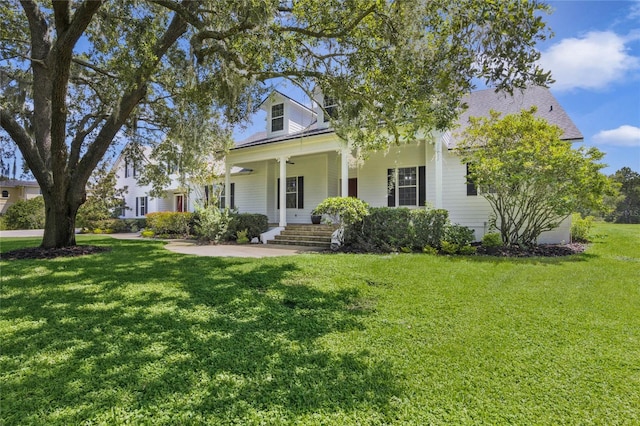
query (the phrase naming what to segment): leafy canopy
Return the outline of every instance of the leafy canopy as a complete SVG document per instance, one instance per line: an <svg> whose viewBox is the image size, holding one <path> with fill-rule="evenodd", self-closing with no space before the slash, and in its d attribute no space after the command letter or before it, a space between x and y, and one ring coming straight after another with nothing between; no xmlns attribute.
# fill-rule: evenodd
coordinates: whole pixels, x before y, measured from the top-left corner
<svg viewBox="0 0 640 426"><path fill-rule="evenodd" d="M85 184L108 150L122 142L153 145L159 163L180 162L183 171L201 166L206 157L229 147L231 129L249 116L274 81L285 79L308 92L316 87L335 98L341 114L333 123L339 135L361 147L374 148L414 138L419 130L444 129L454 120L461 97L479 80L504 89L549 83L550 77L535 64L539 56L534 44L548 35L539 13L548 9L541 1L411 0L392 2L380 0L315 0L173 1L169 0L59 1L44 4L30 0L0 2L0 126L15 142L42 189L48 213L43 246L73 245L73 223L78 208L85 200ZM150 168L158 178L163 170Z"/></svg>
<svg viewBox="0 0 640 426"><path fill-rule="evenodd" d="M493 212L492 223L501 234L504 243L510 245L533 245L541 233L558 227L563 220L579 208L596 208L602 205L602 200L609 187L607 178L599 172L605 165L598 162L605 155L595 148L573 148L570 142L561 140L562 130L543 119L535 117L536 107L517 114L510 114L501 118L499 113L492 111L490 117L471 118L470 126L463 132L463 141L458 152L463 162L470 164L469 177L478 187L491 206Z"/></svg>

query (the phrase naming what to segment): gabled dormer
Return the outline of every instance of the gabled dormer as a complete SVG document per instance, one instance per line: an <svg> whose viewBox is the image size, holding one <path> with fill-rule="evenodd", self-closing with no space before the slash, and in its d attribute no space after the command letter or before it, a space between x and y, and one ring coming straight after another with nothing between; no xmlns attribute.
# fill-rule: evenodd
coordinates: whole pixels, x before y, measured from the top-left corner
<svg viewBox="0 0 640 426"><path fill-rule="evenodd" d="M314 91L314 105L316 105L315 109L317 114L317 128L326 128L330 127L330 118L335 116L337 109L337 104L336 100L332 97L328 95L323 93L320 89L316 87Z"/></svg>
<svg viewBox="0 0 640 426"><path fill-rule="evenodd" d="M260 106L267 114L266 122L267 128L267 137L269 138L293 134L308 129L316 120L316 112L283 94L275 90Z"/></svg>

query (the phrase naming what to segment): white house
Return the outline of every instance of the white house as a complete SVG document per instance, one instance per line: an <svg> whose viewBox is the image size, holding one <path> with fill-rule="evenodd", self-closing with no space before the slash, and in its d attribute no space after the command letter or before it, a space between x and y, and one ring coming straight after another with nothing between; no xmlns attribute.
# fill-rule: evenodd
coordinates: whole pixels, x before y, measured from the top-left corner
<svg viewBox="0 0 640 426"><path fill-rule="evenodd" d="M147 213L165 211L174 211L178 212L191 211L195 208L194 202L185 189L179 184L177 170L170 170L174 173L170 174L171 182L163 197L157 198L148 196L152 186L143 186L139 184L137 179L143 168L147 165L149 160L146 159L151 151L150 147L144 150L145 158L136 163L128 159L122 153L113 166L116 171L116 188L127 188L123 201L127 208L122 211L121 218L143 218Z"/></svg>
<svg viewBox="0 0 640 426"><path fill-rule="evenodd" d="M476 238L480 240L487 231L491 210L488 203L466 179L467 167L455 154L456 141L455 134L467 123L470 116L488 116L490 110L506 113L516 113L535 105L538 110L537 114L564 129L564 140L582 141L581 133L547 88L532 87L512 94L496 93L491 89L472 93L464 100L469 107L458 120L459 128L407 144L392 146L383 152L372 153L365 161L358 160L357 154L347 141L341 140L331 128L322 108L310 108L282 93L275 92L262 103L261 108L266 111L266 129L244 140L237 142L224 159L224 194L231 194L231 206L242 212L265 214L278 231L289 224L310 223L312 210L325 198L336 196L352 196L360 198L374 207L406 207L414 209L425 208L425 204L448 210L451 221L474 229ZM129 192L126 202L130 209L125 217L140 217L151 211L193 209L193 201L176 187L169 188L164 198L152 199L144 195L149 189L136 186L134 168L125 173L119 172L119 184L128 186ZM570 224L567 219L558 229L543 234L538 242L545 243L568 241ZM313 105L322 104L330 114L335 110L330 99L325 102L320 93Z"/></svg>
<svg viewBox="0 0 640 426"><path fill-rule="evenodd" d="M452 222L473 228L478 240L488 231L488 223L491 210L488 203L466 180L467 168L454 153L456 130L400 146L392 146L385 151L372 154L366 161L357 161L355 151L331 130L321 107L313 110L277 92L263 103L262 108L267 111L266 132L262 132L236 144L226 157L227 172L225 182L227 193L233 187L235 206L242 212L262 213L268 216L270 222L284 228L288 223L310 223L311 211L325 198L335 196L355 196L375 207L387 206L392 207L424 208L425 204L448 210ZM469 107L458 121L462 128L470 116L488 116L490 109L505 113L516 113L535 105L538 109L538 115L559 126L564 130L564 140L579 141L583 136L548 89L533 86L523 92L516 92L511 96L487 90L472 93L465 100ZM569 241L570 222L566 221L559 229L543 234L539 242L552 242ZM252 172L242 175L232 175L231 167L241 167Z"/></svg>

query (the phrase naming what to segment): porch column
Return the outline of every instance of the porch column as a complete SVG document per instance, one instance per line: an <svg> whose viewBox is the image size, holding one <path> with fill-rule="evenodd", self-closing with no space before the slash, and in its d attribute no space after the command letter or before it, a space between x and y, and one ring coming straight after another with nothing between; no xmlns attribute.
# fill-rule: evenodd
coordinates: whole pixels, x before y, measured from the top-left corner
<svg viewBox="0 0 640 426"><path fill-rule="evenodd" d="M287 213L286 204L286 165L287 157L281 156L278 160L280 164L279 196L280 213L279 220L279 226L284 228L287 224L286 213Z"/></svg>
<svg viewBox="0 0 640 426"><path fill-rule="evenodd" d="M225 207L229 209L231 209L231 184L230 180L231 176L231 169L232 165L229 162L225 161L225 188L224 186L225 194Z"/></svg>
<svg viewBox="0 0 640 426"><path fill-rule="evenodd" d="M435 205L435 209L441 209L443 204L442 201L442 194L443 190L442 183L442 142L442 135L438 135L435 139Z"/></svg>
<svg viewBox="0 0 640 426"><path fill-rule="evenodd" d="M348 170L348 158L349 154L348 143L345 143L341 150L341 197L348 197L348 187L349 189L348 182L349 177Z"/></svg>

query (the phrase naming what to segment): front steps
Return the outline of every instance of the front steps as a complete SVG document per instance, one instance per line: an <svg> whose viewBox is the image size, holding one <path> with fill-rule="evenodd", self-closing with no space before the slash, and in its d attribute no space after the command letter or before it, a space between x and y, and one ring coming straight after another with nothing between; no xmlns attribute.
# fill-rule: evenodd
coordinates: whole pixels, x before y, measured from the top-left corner
<svg viewBox="0 0 640 426"><path fill-rule="evenodd" d="M330 249L332 233L338 228L332 225L292 224L288 224L282 232L273 239L266 243L273 245L289 245L315 247Z"/></svg>

